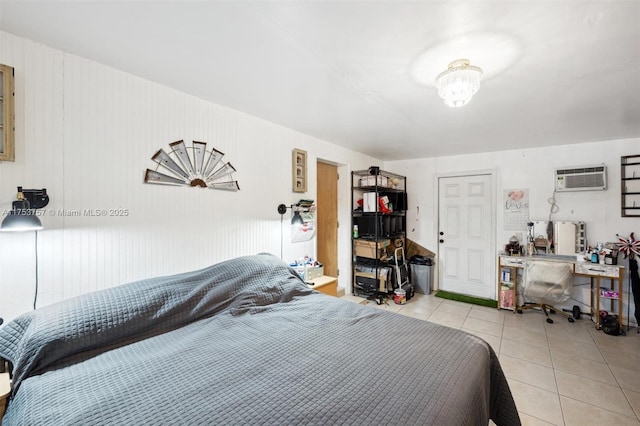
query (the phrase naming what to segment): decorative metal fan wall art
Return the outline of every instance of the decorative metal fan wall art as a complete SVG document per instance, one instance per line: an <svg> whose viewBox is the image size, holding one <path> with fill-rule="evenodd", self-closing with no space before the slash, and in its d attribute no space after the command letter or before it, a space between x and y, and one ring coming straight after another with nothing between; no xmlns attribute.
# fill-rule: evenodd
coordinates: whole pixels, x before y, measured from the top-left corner
<svg viewBox="0 0 640 426"><path fill-rule="evenodd" d="M180 185L232 191L236 192L240 189L237 181L233 180L232 175L236 170L229 162L222 162L223 153L213 148L208 152L206 142L193 141L191 148L186 147L185 142L181 140L169 144L170 152L166 152L162 149L158 150L151 158L156 164L155 170L146 169L144 183L167 185Z"/></svg>

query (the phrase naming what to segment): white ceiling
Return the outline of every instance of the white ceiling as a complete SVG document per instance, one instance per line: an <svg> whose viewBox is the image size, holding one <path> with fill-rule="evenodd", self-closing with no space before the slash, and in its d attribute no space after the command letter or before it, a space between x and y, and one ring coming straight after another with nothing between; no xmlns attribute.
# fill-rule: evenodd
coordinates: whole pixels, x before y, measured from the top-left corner
<svg viewBox="0 0 640 426"><path fill-rule="evenodd" d="M0 0L0 29L108 65L213 102L224 105L384 160L439 156L636 137L640 137L640 1L451 1L269 1L247 2L124 1L104 2L14 1ZM480 89L469 104L459 109L445 106L432 84L437 73L462 56L486 71Z"/></svg>

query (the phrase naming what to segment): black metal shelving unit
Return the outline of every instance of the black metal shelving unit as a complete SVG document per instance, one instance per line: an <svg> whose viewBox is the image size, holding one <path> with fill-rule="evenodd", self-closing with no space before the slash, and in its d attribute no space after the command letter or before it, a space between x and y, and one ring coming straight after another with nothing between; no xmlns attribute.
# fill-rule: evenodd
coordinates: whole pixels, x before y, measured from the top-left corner
<svg viewBox="0 0 640 426"><path fill-rule="evenodd" d="M379 296L383 293L388 293L388 288L383 291L380 287L381 274L387 267L387 283L392 279L385 258L378 256L378 247L389 241L388 246L384 247L387 254L392 255L394 248L400 245L404 246L406 242L406 212L407 206L406 183L406 177L401 175L374 168L352 172L352 220L351 227L358 226L358 238L352 237L352 290L354 295L364 297ZM356 247L360 242L373 243L372 257L357 256ZM381 211L378 199L386 196L391 206L391 212ZM374 208L371 212L371 203L365 208L366 201L370 202L373 197ZM358 203L362 199L362 206Z"/></svg>
<svg viewBox="0 0 640 426"><path fill-rule="evenodd" d="M640 217L640 155L621 156L621 217Z"/></svg>

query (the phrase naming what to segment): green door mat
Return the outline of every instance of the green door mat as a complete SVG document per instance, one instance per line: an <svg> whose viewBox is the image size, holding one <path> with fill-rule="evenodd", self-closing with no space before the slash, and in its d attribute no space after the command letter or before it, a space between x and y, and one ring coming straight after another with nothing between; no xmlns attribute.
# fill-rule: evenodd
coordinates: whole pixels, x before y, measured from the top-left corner
<svg viewBox="0 0 640 426"><path fill-rule="evenodd" d="M472 304L484 306L495 308L497 308L497 301L495 300L480 298L461 294L449 292L442 290L438 290L435 294L436 297L440 297L445 299L452 300Z"/></svg>

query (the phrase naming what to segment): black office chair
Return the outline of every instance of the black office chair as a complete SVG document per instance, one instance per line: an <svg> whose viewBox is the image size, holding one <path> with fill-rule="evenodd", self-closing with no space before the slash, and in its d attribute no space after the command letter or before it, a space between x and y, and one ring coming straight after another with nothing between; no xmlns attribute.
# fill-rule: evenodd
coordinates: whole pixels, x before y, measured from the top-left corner
<svg viewBox="0 0 640 426"><path fill-rule="evenodd" d="M525 267L524 276L523 291L524 305L518 307L518 313L522 313L522 310L531 309L540 309L545 313L547 323L553 323L553 319L549 318L549 313L558 313L566 317L569 322L574 322L574 316L560 309L558 309L553 305L565 302L570 298L572 289L573 281L572 277L573 269L573 264L569 263L545 261L528 261Z"/></svg>

